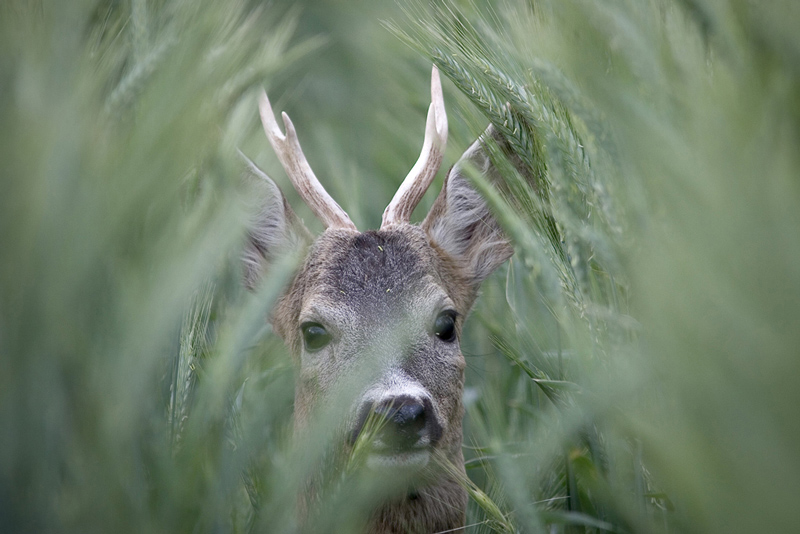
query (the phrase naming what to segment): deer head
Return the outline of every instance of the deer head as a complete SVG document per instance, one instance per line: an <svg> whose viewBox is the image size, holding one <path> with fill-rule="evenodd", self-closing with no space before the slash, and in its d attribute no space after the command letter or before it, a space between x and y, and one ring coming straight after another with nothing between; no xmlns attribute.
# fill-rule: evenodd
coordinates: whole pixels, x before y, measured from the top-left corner
<svg viewBox="0 0 800 534"><path fill-rule="evenodd" d="M271 315L272 325L294 354L297 371L295 410L296 432L303 432L315 411L344 389L352 392L342 419L343 447L351 446L363 431L365 422L376 416L384 422L372 439L366 466L377 471L415 472L429 465L435 452L463 469L462 443L463 393L465 361L459 346L462 328L483 280L513 253L486 204L463 176L466 164L485 172L492 170L481 139L476 140L449 173L439 196L421 226L410 224L410 217L439 169L447 139L447 121L438 71L434 66L425 138L420 156L384 212L380 230L359 232L343 209L326 192L307 163L290 118L283 113L284 135L277 123L266 94L261 95L260 110L264 130L296 190L327 229L309 246L305 260ZM246 282L253 286L280 252L304 242L309 234L273 182L251 163L248 172L264 181L269 191L251 231L245 256ZM414 499L389 503L377 516L375 530L391 531L393 523L413 516L414 531L432 531L463 526L467 495L455 482L443 474L417 488Z"/></svg>

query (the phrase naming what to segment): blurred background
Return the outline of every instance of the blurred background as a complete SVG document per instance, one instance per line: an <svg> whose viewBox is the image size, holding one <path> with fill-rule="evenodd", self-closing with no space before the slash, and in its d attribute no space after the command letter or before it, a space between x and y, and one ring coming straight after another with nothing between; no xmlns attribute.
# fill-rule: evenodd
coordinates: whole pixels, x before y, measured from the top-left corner
<svg viewBox="0 0 800 534"><path fill-rule="evenodd" d="M490 122L508 138L511 154L495 153L501 184L473 177L515 244L515 256L486 282L461 343L468 362L464 451L471 484L467 532L797 532L800 481L800 248L800 4L792 0L566 0L339 2L229 0L4 0L0 13L0 532L294 532L296 495L325 444L298 444L292 440L293 367L290 357L264 320L295 267L284 261L252 294L241 287L240 255L250 214L239 149L273 177L310 228L322 228L293 192L257 121L257 93L265 86L276 109L289 112L314 172L361 229L378 227L383 209L418 156L423 136L432 62L442 73L451 131L443 170L412 219L421 220L441 186L444 172ZM312 531L353 532L363 522L369 494L346 473L325 492Z"/></svg>

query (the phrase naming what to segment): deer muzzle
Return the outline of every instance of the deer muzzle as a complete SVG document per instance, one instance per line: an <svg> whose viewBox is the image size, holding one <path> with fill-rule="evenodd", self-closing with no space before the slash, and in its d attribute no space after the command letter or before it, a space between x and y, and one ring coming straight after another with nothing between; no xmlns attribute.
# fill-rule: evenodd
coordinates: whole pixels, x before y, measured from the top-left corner
<svg viewBox="0 0 800 534"><path fill-rule="evenodd" d="M367 459L367 465L372 469L393 468L421 468L428 464L431 450L441 438L443 432L442 427L438 421L431 400L427 396L395 395L382 397L379 401L365 400L359 410L356 425L351 434L351 443L359 439L369 439L370 453Z"/></svg>

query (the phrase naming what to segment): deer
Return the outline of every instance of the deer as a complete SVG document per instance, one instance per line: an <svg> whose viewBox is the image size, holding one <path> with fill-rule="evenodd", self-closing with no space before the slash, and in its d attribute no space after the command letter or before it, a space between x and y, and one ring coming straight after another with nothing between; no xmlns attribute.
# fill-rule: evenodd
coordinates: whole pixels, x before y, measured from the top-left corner
<svg viewBox="0 0 800 534"><path fill-rule="evenodd" d="M435 458L444 458L466 478L462 448L463 395L466 362L459 346L464 323L477 297L481 283L513 254L512 246L481 196L467 180L467 166L488 176L494 172L486 145L494 133L491 126L466 151L446 175L443 188L421 224L410 223L411 214L431 184L442 163L448 135L448 124L439 72L434 65L431 76L431 98L421 154L384 211L380 229L360 232L347 214L322 186L304 156L291 118L282 112L285 134L279 126L265 91L260 95L259 110L264 132L295 190L326 229L314 239L277 186L265 173L248 160L246 171L268 189L250 224L243 260L245 284L252 289L286 251L301 248L306 254L268 318L292 354L296 377L293 421L295 435L301 435L312 423L314 413L330 403L345 382L352 394L341 420L343 450L351 449L374 417L383 422L370 439L365 468L388 479L409 475L411 489L386 499L373 510L364 530L375 533L461 531L465 526L468 494L453 474L433 468ZM367 369L357 387L347 380L360 370Z"/></svg>

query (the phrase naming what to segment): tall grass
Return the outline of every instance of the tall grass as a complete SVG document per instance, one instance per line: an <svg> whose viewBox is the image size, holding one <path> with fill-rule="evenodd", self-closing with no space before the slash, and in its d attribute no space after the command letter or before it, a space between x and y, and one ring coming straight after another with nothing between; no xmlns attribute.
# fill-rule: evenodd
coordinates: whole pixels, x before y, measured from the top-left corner
<svg viewBox="0 0 800 534"><path fill-rule="evenodd" d="M799 519L793 500L800 492L798 393L800 330L800 99L800 12L790 0L760 5L743 0L541 1L410 3L403 13L362 3L363 11L308 3L304 11L246 1L8 1L0 5L0 255L0 530L78 532L295 532L297 495L337 434L322 423L310 441L292 439L292 362L264 320L298 260L288 257L253 294L241 290L238 256L248 224L248 203L261 193L240 180L239 148L274 174L277 168L256 122L256 91L265 84L278 107L289 107L312 165L362 229L373 225L420 147L429 60L450 80L445 87L451 125L449 164L490 121L509 141L495 152L501 187L472 176L516 245L506 271L487 282L462 343L468 362L465 439L470 532L782 532L796 530ZM316 531L347 532L358 527L386 484L357 476L357 457L350 469L325 475L325 492L310 524ZM343 48L360 54L315 78L302 71ZM394 102L374 111L364 103Z"/></svg>
<svg viewBox="0 0 800 534"><path fill-rule="evenodd" d="M270 20L266 12L250 12L244 2L131 3L127 4L87 2L5 2L2 7L2 132L3 186L0 229L3 252L1 302L2 482L0 517L3 531L203 531L251 517L253 512L237 514L243 491L242 478L253 454L252 440L278 439L249 429L234 448L236 412L244 384L278 382L292 374L278 355L263 371L249 369L246 357L283 280L278 275L254 297L245 298L238 289L238 253L246 219L234 185L242 167L235 150L252 128L253 86L308 49L308 43L289 47L292 19ZM284 421L289 410L286 391L278 387L276 410L266 413Z"/></svg>
<svg viewBox="0 0 800 534"><path fill-rule="evenodd" d="M797 375L798 303L786 290L797 287L798 231L798 54L800 43L787 21L798 22L798 9L788 2L757 6L748 2L566 2L509 3L497 8L455 3L431 9L418 5L407 10L411 24L390 26L405 40L432 59L489 121L507 136L512 153L527 165L528 177L504 170L510 192L500 196L475 177L516 243L517 254L509 268L505 293L513 321L495 307L479 313L513 370L484 380L481 399L470 413L483 476L522 530L562 529L719 532L790 531L799 519L787 497L796 494L800 458L792 444L798 439L797 398L785 377Z"/></svg>

